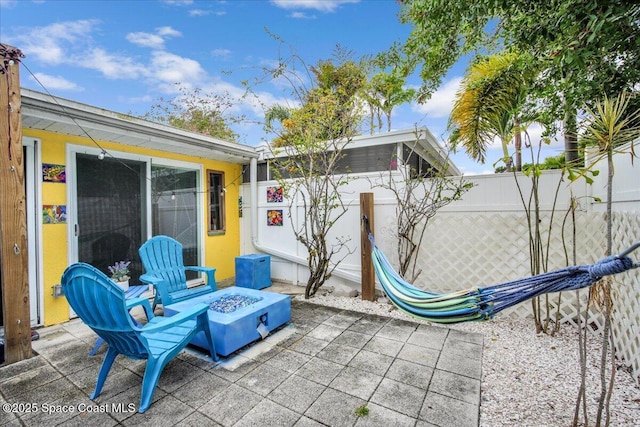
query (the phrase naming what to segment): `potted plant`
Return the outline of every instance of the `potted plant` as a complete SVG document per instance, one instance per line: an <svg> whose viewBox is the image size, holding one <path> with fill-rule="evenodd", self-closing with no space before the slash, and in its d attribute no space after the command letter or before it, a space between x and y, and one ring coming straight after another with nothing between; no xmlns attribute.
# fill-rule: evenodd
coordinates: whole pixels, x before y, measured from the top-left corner
<svg viewBox="0 0 640 427"><path fill-rule="evenodd" d="M129 283L130 275L129 269L130 261L118 261L113 266L109 266L108 269L111 274L111 278L115 283L125 291L129 288Z"/></svg>

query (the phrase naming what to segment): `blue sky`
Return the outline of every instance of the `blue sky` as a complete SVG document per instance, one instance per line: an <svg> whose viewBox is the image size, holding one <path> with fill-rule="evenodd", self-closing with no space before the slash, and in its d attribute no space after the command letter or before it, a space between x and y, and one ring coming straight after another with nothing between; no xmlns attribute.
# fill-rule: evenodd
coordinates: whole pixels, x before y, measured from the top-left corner
<svg viewBox="0 0 640 427"><path fill-rule="evenodd" d="M408 26L400 24L397 17L399 6L395 0L241 0L215 1L181 0L97 0L91 1L45 0L0 0L0 42L17 47L26 55L21 73L21 86L44 92L38 81L53 95L124 113L144 114L159 97L170 98L176 95L176 83L208 93L226 92L232 97L238 97L244 92L241 81L262 76L261 67L276 63L279 55L286 57L295 52L309 65L331 58L337 45L354 52L355 58L387 50L396 41L404 41L410 30ZM416 125L427 126L439 140L444 134L452 102L467 64L462 62L451 69L440 88L426 105L406 104L393 111L392 129L411 129ZM254 123L263 119L263 108L249 101L235 105L235 114L245 114L248 119L244 125L235 128L243 144L258 145L265 136L262 127ZM463 153L453 154L454 163L467 175L493 171L492 165L502 154L497 144L489 150L487 163L483 165L473 162ZM284 88L275 82L256 88L260 101L267 105L290 102ZM282 38L288 46L285 50L268 32ZM407 82L412 86L419 86L420 79L413 75ZM549 154L560 153L560 148L556 147Z"/></svg>

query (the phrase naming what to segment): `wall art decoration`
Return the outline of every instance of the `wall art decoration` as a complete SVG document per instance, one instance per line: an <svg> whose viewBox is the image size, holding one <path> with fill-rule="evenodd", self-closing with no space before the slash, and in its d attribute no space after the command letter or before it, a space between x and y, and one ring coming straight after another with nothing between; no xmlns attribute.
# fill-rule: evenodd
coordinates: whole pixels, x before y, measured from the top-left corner
<svg viewBox="0 0 640 427"><path fill-rule="evenodd" d="M283 201L283 191L282 187L269 186L271 187L267 187L267 202L270 203L278 203Z"/></svg>
<svg viewBox="0 0 640 427"><path fill-rule="evenodd" d="M64 165L42 163L42 170L43 182L66 183L66 170Z"/></svg>
<svg viewBox="0 0 640 427"><path fill-rule="evenodd" d="M267 225L270 226L283 226L283 210L268 210L267 213Z"/></svg>
<svg viewBox="0 0 640 427"><path fill-rule="evenodd" d="M67 220L66 205L43 205L42 213L43 217L43 224L65 224Z"/></svg>

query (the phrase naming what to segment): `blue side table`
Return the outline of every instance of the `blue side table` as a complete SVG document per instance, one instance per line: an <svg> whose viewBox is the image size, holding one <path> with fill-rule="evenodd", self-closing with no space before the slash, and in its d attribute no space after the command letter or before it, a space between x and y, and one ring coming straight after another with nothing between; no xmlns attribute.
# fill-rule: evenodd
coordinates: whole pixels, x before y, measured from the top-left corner
<svg viewBox="0 0 640 427"><path fill-rule="evenodd" d="M246 255L235 257L235 265L236 279L235 286L254 289L262 289L271 286L270 256L262 254L250 254Z"/></svg>

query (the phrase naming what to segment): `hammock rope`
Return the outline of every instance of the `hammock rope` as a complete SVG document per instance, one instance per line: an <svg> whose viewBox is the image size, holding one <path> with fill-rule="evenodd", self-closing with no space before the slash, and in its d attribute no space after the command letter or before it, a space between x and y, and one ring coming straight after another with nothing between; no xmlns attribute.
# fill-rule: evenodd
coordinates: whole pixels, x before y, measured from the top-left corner
<svg viewBox="0 0 640 427"><path fill-rule="evenodd" d="M603 277L620 273L640 267L640 263L634 262L628 255L640 246L639 241L618 255L609 256L593 264L588 265L572 266L546 273L487 287L475 287L451 293L434 293L418 288L404 280L395 270L383 252L376 246L374 237L369 227L368 219L362 216L372 249L372 259L375 271L381 285L387 296L397 308L412 316L438 323L454 323L490 319L502 310L543 294L581 289L592 285Z"/></svg>

